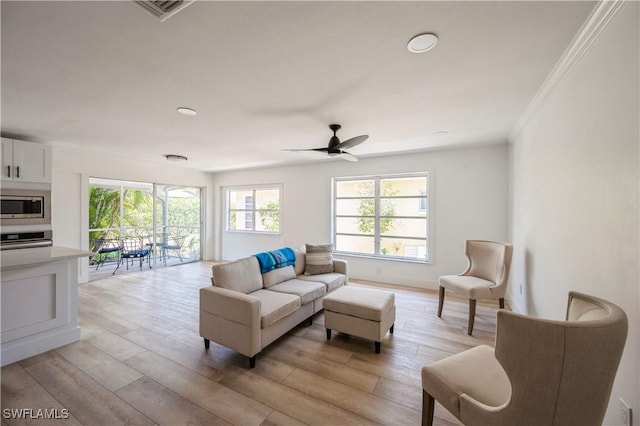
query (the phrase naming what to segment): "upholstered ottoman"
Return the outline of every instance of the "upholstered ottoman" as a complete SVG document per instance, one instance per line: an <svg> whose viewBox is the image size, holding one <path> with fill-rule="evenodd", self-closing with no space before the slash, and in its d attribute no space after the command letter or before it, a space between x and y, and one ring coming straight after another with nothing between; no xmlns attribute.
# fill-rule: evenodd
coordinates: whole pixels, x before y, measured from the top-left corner
<svg viewBox="0 0 640 426"><path fill-rule="evenodd" d="M324 317L327 339L331 339L331 331L334 330L366 339L375 341L375 352L380 353L381 341L388 329L392 334L395 320L395 295L391 292L373 289L345 286L328 295L323 299Z"/></svg>

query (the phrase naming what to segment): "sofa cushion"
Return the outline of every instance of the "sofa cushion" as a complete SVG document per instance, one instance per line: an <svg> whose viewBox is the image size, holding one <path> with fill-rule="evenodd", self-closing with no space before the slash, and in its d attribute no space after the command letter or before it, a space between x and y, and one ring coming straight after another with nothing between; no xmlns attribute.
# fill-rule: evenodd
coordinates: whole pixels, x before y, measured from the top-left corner
<svg viewBox="0 0 640 426"><path fill-rule="evenodd" d="M333 291L335 289L341 286L346 285L346 277L344 274L332 272L332 273L321 274L313 275L301 275L296 278L300 280L318 282L322 283L326 286L327 292Z"/></svg>
<svg viewBox="0 0 640 426"><path fill-rule="evenodd" d="M439 277L439 286L448 289L472 299L492 298L492 290L495 286L495 283L484 279L472 276L450 275L447 275Z"/></svg>
<svg viewBox="0 0 640 426"><path fill-rule="evenodd" d="M299 296L301 300L301 304L305 304L323 296L326 294L326 288L324 284L319 282L307 281L296 279L292 279L273 286L269 289L273 291L291 294Z"/></svg>
<svg viewBox="0 0 640 426"><path fill-rule="evenodd" d="M306 244L306 258L305 275L312 275L333 272L332 244L318 245Z"/></svg>
<svg viewBox="0 0 640 426"><path fill-rule="evenodd" d="M212 282L214 286L236 291L247 294L262 288L263 284L258 262L256 258L252 256L246 258L223 264L215 265L212 268Z"/></svg>
<svg viewBox="0 0 640 426"><path fill-rule="evenodd" d="M250 295L258 298L261 302L261 307L260 311L261 319L261 327L265 328L295 311L301 306L301 301L299 296L262 289L252 292Z"/></svg>
<svg viewBox="0 0 640 426"><path fill-rule="evenodd" d="M292 249L294 250L295 258L295 262L294 267L296 275L300 275L304 274L306 263L306 256L304 251L304 247L300 249L296 248Z"/></svg>
<svg viewBox="0 0 640 426"><path fill-rule="evenodd" d="M349 286L345 286L326 296L323 300L324 309L330 311L352 316L373 321L381 321L385 314L394 308L395 300L395 296L393 292L373 289Z"/></svg>
<svg viewBox="0 0 640 426"><path fill-rule="evenodd" d="M275 269L266 273L262 274L263 284L265 288L269 288L275 285L296 277L295 271L293 266L288 266L281 268Z"/></svg>

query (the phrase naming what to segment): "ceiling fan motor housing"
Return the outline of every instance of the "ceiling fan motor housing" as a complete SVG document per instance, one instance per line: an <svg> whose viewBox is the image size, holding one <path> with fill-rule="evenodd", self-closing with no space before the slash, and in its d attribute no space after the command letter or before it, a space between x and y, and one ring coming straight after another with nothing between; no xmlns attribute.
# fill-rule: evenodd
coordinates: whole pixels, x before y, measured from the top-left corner
<svg viewBox="0 0 640 426"><path fill-rule="evenodd" d="M340 144L340 141L336 134L336 133L341 127L341 125L337 124L330 124L329 127L332 130L334 134L331 138L329 142L328 149L328 154L331 156L335 156L340 155L341 151L335 148Z"/></svg>

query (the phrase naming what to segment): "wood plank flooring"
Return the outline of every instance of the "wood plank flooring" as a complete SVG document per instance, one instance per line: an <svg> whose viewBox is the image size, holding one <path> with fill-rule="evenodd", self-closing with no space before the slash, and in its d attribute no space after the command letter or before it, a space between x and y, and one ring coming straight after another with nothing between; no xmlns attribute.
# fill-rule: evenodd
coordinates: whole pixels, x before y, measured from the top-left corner
<svg viewBox="0 0 640 426"><path fill-rule="evenodd" d="M478 303L474 337L466 334L468 301L447 293L442 319L437 317L437 292L351 280L351 285L384 287L395 292L397 310L394 334L384 337L381 354L375 354L372 342L337 333L327 342L321 312L314 317L313 325L299 325L258 355L256 368L251 370L245 357L212 342L207 353L198 332L199 288L210 285L211 263L199 262L179 266L110 277L79 285L79 320L83 335L80 341L4 367L1 371L1 405L3 409L68 409L69 418L58 420L2 418L1 425L37 424L92 425L376 425L419 425L421 417L421 366L482 343L493 345L497 302ZM436 403L435 425L460 425L452 415Z"/></svg>

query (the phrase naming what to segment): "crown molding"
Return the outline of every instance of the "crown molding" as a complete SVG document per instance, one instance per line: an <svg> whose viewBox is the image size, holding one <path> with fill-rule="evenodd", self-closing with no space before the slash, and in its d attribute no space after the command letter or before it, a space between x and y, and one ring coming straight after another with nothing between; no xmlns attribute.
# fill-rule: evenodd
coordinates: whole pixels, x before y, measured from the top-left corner
<svg viewBox="0 0 640 426"><path fill-rule="evenodd" d="M534 114L539 109L556 87L570 71L588 49L593 42L599 35L622 6L632 0L604 0L599 2L581 28L534 96L531 101L510 132L507 138L511 144L515 141Z"/></svg>

